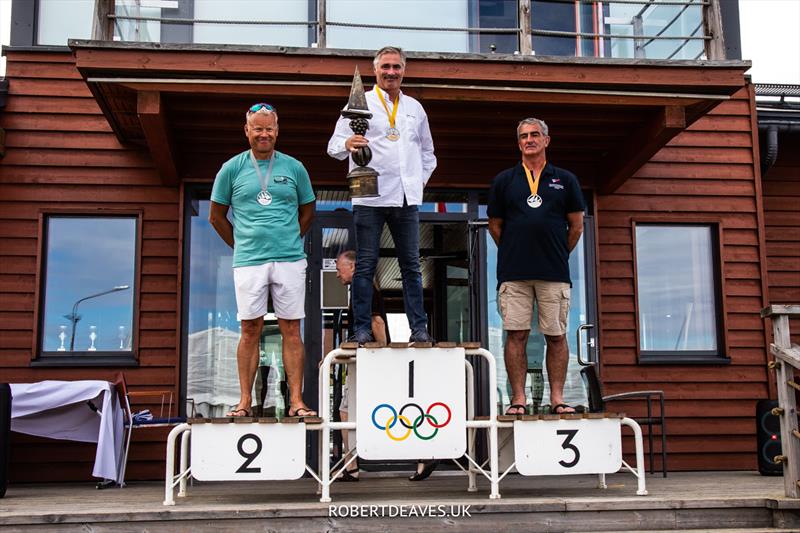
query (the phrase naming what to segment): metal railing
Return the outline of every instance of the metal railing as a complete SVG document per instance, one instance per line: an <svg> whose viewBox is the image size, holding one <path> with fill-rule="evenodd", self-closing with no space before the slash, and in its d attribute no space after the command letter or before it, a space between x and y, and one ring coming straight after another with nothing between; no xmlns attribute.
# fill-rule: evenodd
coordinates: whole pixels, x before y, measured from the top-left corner
<svg viewBox="0 0 800 533"><path fill-rule="evenodd" d="M534 55L546 40L559 40L562 51L569 48L569 40L575 41L574 55L581 56L673 59L680 54L686 59L725 59L718 0L517 0L516 27L432 26L363 23L356 20L333 20L328 17L330 0L316 0L315 13L306 20L268 20L176 17L176 16L142 16L141 6L157 7L162 0L96 0L93 38L100 40L123 40L126 33L140 41L142 24L155 23L183 26L208 25L229 25L277 27L305 27L308 31L307 46L329 48L328 30L335 28L346 28L431 33L461 33L473 38L468 50L457 50L464 52L477 52L481 50L480 37L516 35L516 50L500 50L508 53ZM574 5L574 20L565 22L575 30L550 29L536 26L547 8L555 6L563 8L565 4ZM648 53L648 47L664 42L675 43L672 47L656 53ZM654 15L658 9L671 6L677 11ZM165 3L173 6L194 0L172 0ZM495 53L496 46L492 43L481 48ZM585 19L591 19L591 28L583 28ZM623 43L633 41L633 51ZM679 26L687 27L687 22L692 24L681 32ZM686 48L695 44L690 53Z"/></svg>

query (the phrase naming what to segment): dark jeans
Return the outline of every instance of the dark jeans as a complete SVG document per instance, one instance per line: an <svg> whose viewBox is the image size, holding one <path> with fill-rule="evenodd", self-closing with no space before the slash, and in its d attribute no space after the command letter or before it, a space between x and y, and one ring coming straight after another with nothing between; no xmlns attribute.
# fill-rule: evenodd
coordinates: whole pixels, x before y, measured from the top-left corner
<svg viewBox="0 0 800 533"><path fill-rule="evenodd" d="M373 281L379 257L381 233L386 222L394 241L402 277L404 304L411 331L426 330L427 318L424 307L422 281L419 256L419 221L418 206L405 206L401 207L383 207L353 206L357 256L355 271L352 282L354 323L352 332L371 331L371 312L373 289Z"/></svg>

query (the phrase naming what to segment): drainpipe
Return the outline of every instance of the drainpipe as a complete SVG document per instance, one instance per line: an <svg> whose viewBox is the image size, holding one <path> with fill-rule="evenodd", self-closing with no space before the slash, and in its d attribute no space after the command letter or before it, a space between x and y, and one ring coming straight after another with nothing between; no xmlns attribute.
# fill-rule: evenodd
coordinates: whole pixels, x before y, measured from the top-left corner
<svg viewBox="0 0 800 533"><path fill-rule="evenodd" d="M777 160L779 144L778 137L778 133L796 132L800 132L800 122L787 121L783 120L763 120L759 122L759 131L766 131L766 146L761 148L761 172L763 177Z"/></svg>

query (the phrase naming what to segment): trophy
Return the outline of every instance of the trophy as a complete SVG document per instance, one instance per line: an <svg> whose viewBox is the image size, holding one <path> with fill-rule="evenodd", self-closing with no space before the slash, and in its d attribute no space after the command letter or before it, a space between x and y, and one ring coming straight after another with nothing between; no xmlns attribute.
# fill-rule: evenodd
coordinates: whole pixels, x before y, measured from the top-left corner
<svg viewBox="0 0 800 533"><path fill-rule="evenodd" d="M378 190L378 172L368 165L372 158L372 153L369 146L364 146L351 153L352 160L357 165L347 176L351 198L367 198L380 196ZM341 112L341 116L350 120L349 125L354 134L364 135L369 127L368 119L372 118L372 114L368 109L364 90L358 67L356 67L352 84L348 103Z"/></svg>
<svg viewBox="0 0 800 533"><path fill-rule="evenodd" d="M97 338L97 327L91 324L90 328L90 332L89 336L91 343L91 344L87 350L90 351L96 351L97 349L95 346L95 342Z"/></svg>
<svg viewBox="0 0 800 533"><path fill-rule="evenodd" d="M60 332L59 331L58 337L60 340L60 345L57 349L56 351L66 351L65 345L66 333L66 326L62 324L59 328Z"/></svg>

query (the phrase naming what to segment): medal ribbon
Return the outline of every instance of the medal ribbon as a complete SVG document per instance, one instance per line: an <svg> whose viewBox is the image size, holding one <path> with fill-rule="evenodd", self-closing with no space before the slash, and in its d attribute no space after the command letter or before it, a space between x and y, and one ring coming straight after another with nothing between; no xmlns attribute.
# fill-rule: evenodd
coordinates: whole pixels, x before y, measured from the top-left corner
<svg viewBox="0 0 800 533"><path fill-rule="evenodd" d="M393 104L393 108L390 114L389 110L382 92L379 87L375 84L375 90L379 98L382 105L385 110L388 117L391 128L395 128L396 117L399 107L399 93Z"/></svg>
<svg viewBox="0 0 800 533"><path fill-rule="evenodd" d="M532 176L531 172L524 163L522 163L529 185L532 197L533 196L537 195L538 190L540 181L540 177L544 169L544 166L539 173L535 175L535 180Z"/></svg>
<svg viewBox="0 0 800 533"><path fill-rule="evenodd" d="M251 162L254 168L259 180L261 186L262 192L266 192L269 181L271 177L273 166L274 161L276 158L276 152L273 151L272 157L270 159L266 176L266 180L261 172L259 165L251 149L250 154Z"/></svg>

